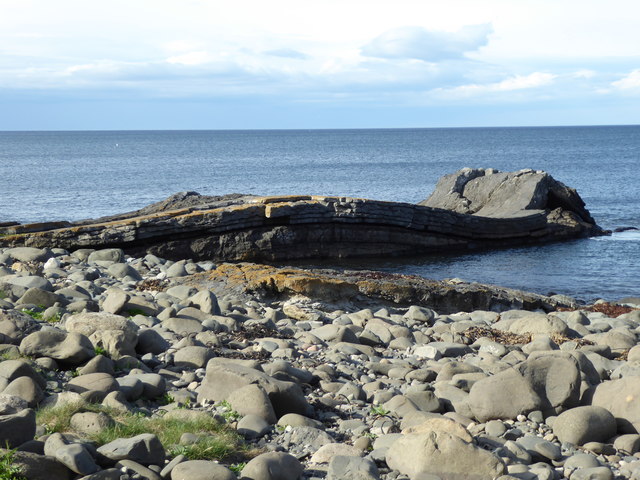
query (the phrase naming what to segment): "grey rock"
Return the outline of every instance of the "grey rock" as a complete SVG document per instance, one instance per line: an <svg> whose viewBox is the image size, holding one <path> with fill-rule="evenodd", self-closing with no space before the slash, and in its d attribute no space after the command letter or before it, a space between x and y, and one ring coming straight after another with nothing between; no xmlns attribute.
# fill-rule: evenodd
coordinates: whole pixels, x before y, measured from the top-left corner
<svg viewBox="0 0 640 480"><path fill-rule="evenodd" d="M91 474L97 472L99 469L92 456L84 446L76 443L77 444L72 444L61 446L54 452L54 457L61 463L74 472L83 475Z"/></svg>
<svg viewBox="0 0 640 480"><path fill-rule="evenodd" d="M154 373L131 373L129 376L139 379L143 386L143 396L148 399L154 399L163 396L166 392L167 387L166 385L166 381L161 375Z"/></svg>
<svg viewBox="0 0 640 480"><path fill-rule="evenodd" d="M249 384L230 393L227 399L233 409L242 415L255 415L261 417L269 424L275 424L277 420L273 406L266 391L258 385L253 384Z"/></svg>
<svg viewBox="0 0 640 480"><path fill-rule="evenodd" d="M20 295L22 295L31 288L38 288L46 291L53 292L53 287L49 281L43 277L31 275L26 276L12 275L6 275L2 277L2 282L15 286L22 287L26 290Z"/></svg>
<svg viewBox="0 0 640 480"><path fill-rule="evenodd" d="M165 454L163 446L157 436L152 434L143 434L128 438L120 438L102 446L97 449L99 453L114 461L127 460L132 460L143 465L158 464L162 464L165 458Z"/></svg>
<svg viewBox="0 0 640 480"><path fill-rule="evenodd" d="M69 333L57 330L49 329L31 333L20 342L20 352L24 355L38 357L49 357L63 364L72 366L76 366L85 362L95 356L94 347L90 340L84 335L77 333Z"/></svg>
<svg viewBox="0 0 640 480"><path fill-rule="evenodd" d="M252 414L248 414L239 420L237 426L237 432L248 439L252 439L259 438L266 434L270 429L270 424L262 417Z"/></svg>
<svg viewBox="0 0 640 480"><path fill-rule="evenodd" d="M102 412L80 412L73 415L70 420L70 425L76 432L83 433L87 435L95 435L114 425L114 421L109 416Z"/></svg>
<svg viewBox="0 0 640 480"><path fill-rule="evenodd" d="M217 402L226 400L233 391L250 384L258 384L266 391L278 417L287 413L297 413L304 414L309 412L310 408L300 387L295 383L276 380L264 373L257 370L232 363L223 365L210 361L207 366L206 373L198 394L198 402L206 400Z"/></svg>
<svg viewBox="0 0 640 480"><path fill-rule="evenodd" d="M0 444L12 448L16 448L22 444L34 438L36 430L36 419L35 412L31 409L26 409L14 414L4 415L0 416Z"/></svg>
<svg viewBox="0 0 640 480"><path fill-rule="evenodd" d="M108 248L94 251L88 255L87 261L88 263L103 262L109 262L120 263L124 262L125 257L122 249L112 248Z"/></svg>
<svg viewBox="0 0 640 480"><path fill-rule="evenodd" d="M138 271L130 265L123 263L117 263L110 265L107 269L108 274L118 279L124 279L126 276L136 281L141 281L142 277Z"/></svg>
<svg viewBox="0 0 640 480"><path fill-rule="evenodd" d="M137 462L127 459L123 459L116 463L116 467L120 469L129 472L135 472L128 478L140 478L146 480L162 480L159 474L153 470Z"/></svg>
<svg viewBox="0 0 640 480"><path fill-rule="evenodd" d="M443 432L432 431L424 434L408 434L399 439L391 445L386 455L386 461L389 467L413 478L422 473L437 475L443 480L461 480L465 478L494 478L502 474L506 468L500 459L491 453L465 441L454 435Z"/></svg>
<svg viewBox="0 0 640 480"><path fill-rule="evenodd" d="M517 415L540 409L542 401L526 379L515 368L510 368L475 383L470 390L468 399L469 407L478 421L483 422L493 419L514 419Z"/></svg>
<svg viewBox="0 0 640 480"><path fill-rule="evenodd" d="M122 473L119 468L111 468L103 470L96 473L82 477L77 480L120 480Z"/></svg>
<svg viewBox="0 0 640 480"><path fill-rule="evenodd" d="M614 476L610 468L605 466L595 467L589 468L579 469L575 471L571 474L570 480L613 480Z"/></svg>
<svg viewBox="0 0 640 480"><path fill-rule="evenodd" d="M630 400L640 398L640 382L638 382L636 377L626 377L616 380L606 381L596 386L592 396L591 405L602 407L612 413L618 424L619 431L622 433L637 433L640 429L640 402Z"/></svg>
<svg viewBox="0 0 640 480"><path fill-rule="evenodd" d="M281 452L270 452L259 455L247 463L247 464L242 470L240 476L240 480L298 480L302 475L304 468L300 462L294 456Z"/></svg>
<svg viewBox="0 0 640 480"><path fill-rule="evenodd" d="M600 463L595 456L585 453L576 453L568 458L565 462L563 466L566 469L589 468L601 466Z"/></svg>
<svg viewBox="0 0 640 480"><path fill-rule="evenodd" d="M375 464L372 460L355 456L338 455L333 457L329 465L326 480L379 480L380 478L378 470Z"/></svg>
<svg viewBox="0 0 640 480"><path fill-rule="evenodd" d="M189 368L202 368L206 366L209 360L215 356L213 351L207 347L197 346L187 346L180 349L174 354L174 365Z"/></svg>
<svg viewBox="0 0 640 480"><path fill-rule="evenodd" d="M140 354L144 354L151 353L156 355L165 352L170 346L170 344L157 330L150 328L139 330L138 337L138 342L136 346L136 351Z"/></svg>
<svg viewBox="0 0 640 480"><path fill-rule="evenodd" d="M53 252L47 248L39 249L41 248L25 247L8 248L4 253L15 260L22 262L45 262L54 256Z"/></svg>
<svg viewBox="0 0 640 480"><path fill-rule="evenodd" d="M18 451L14 453L13 464L21 470L21 475L30 480L68 480L72 478L72 472L66 467L51 457L46 456L33 453Z"/></svg>
<svg viewBox="0 0 640 480"><path fill-rule="evenodd" d="M582 445L589 442L603 442L609 439L615 435L617 427L615 418L609 411L601 407L593 406L583 406L568 410L560 414L555 420L553 424L553 432L561 442L568 442L577 445Z"/></svg>
<svg viewBox="0 0 640 480"><path fill-rule="evenodd" d="M69 391L81 394L87 401L96 402L102 401L103 398L109 393L118 390L118 384L112 376L106 373L93 373L91 374L81 375L69 381L66 386Z"/></svg>
<svg viewBox="0 0 640 480"><path fill-rule="evenodd" d="M34 408L42 401L45 395L39 384L32 378L28 376L22 376L14 380L3 390L3 394L15 396L21 398L26 401L29 407Z"/></svg>
<svg viewBox="0 0 640 480"><path fill-rule="evenodd" d="M76 332L84 335L90 339L96 346L100 346L106 350L114 358L119 358L125 355L135 355L135 346L137 342L138 327L130 320L125 317L104 312L90 312L86 313L80 313L72 316L65 322L65 328L70 332Z"/></svg>
<svg viewBox="0 0 640 480"><path fill-rule="evenodd" d="M130 297L127 293L118 288L112 288L107 291L107 295L102 305L102 310L108 313L114 314L118 314L122 309Z"/></svg>
<svg viewBox="0 0 640 480"><path fill-rule="evenodd" d="M202 290L188 298L191 303L196 306L202 311L208 314L219 315L221 314L217 299L215 295L212 291L206 290Z"/></svg>
<svg viewBox="0 0 640 480"><path fill-rule="evenodd" d="M229 469L212 461L200 460L191 460L180 463L174 467L171 473L171 480L237 480L236 475Z"/></svg>
<svg viewBox="0 0 640 480"><path fill-rule="evenodd" d="M35 288L30 288L17 300L16 304L32 304L37 306L41 306L45 308L50 307L57 303L66 303L63 298L56 294L49 291L33 287Z"/></svg>
<svg viewBox="0 0 640 480"><path fill-rule="evenodd" d="M0 309L0 332L5 338L5 342L14 343L19 343L25 336L38 327L37 322L30 316L16 310L4 310Z"/></svg>

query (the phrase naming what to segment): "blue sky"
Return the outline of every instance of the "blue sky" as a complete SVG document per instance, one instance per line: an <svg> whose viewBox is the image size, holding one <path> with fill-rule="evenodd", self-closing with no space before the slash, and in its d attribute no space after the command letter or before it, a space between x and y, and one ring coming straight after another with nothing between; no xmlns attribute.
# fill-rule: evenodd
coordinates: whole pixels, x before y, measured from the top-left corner
<svg viewBox="0 0 640 480"><path fill-rule="evenodd" d="M233 2L190 0L101 0L0 0L0 130L329 128L640 124L640 3L635 0L397 0L392 1L360 0L237 0Z"/></svg>

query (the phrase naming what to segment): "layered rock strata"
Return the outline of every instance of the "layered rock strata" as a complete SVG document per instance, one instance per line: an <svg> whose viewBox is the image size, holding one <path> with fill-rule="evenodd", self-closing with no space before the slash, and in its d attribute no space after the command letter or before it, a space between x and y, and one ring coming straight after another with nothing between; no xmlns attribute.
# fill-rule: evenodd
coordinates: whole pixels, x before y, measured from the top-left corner
<svg viewBox="0 0 640 480"><path fill-rule="evenodd" d="M262 197L235 195L220 197L206 197L190 192L175 195L162 202L132 213L73 223L28 224L0 228L0 246L56 247L71 250L86 248L119 247L131 253L151 253L170 259L189 258L234 261L276 261L304 258L330 258L411 255L462 249L488 248L554 241L603 233L589 215L577 193L542 172L526 171L509 174L495 173L491 170L465 170L444 178L428 200L419 205L344 197L312 196L284 196Z"/></svg>

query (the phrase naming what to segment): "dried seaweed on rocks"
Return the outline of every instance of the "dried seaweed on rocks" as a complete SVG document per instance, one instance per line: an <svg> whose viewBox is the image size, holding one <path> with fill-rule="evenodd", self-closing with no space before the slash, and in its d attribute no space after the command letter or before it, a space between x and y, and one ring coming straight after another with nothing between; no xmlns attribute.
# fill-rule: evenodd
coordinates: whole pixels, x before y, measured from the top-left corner
<svg viewBox="0 0 640 480"><path fill-rule="evenodd" d="M234 340L239 341L244 341L264 338L291 339L292 337L276 330L271 330L261 325L254 325L250 327L246 327L243 325L240 331L233 332L231 335Z"/></svg>
<svg viewBox="0 0 640 480"><path fill-rule="evenodd" d="M463 335L470 339L473 344L478 338L485 337L504 345L523 345L532 342L532 334L527 332L523 334L517 334L486 327L472 327L463 332ZM571 341L576 343L578 346L593 345L593 342L582 338L573 338L556 333L550 335L550 338L558 345Z"/></svg>
<svg viewBox="0 0 640 480"><path fill-rule="evenodd" d="M165 290L168 285L168 281L155 278L149 278L139 282L136 286L136 290L141 291L156 291L160 292Z"/></svg>
<svg viewBox="0 0 640 480"><path fill-rule="evenodd" d="M610 318L617 318L618 316L638 310L637 308L616 304L608 303L605 302L596 304L586 307L581 307L578 309L562 308L558 308L558 311L570 311L581 310L589 312L598 312L603 314Z"/></svg>
<svg viewBox="0 0 640 480"><path fill-rule="evenodd" d="M232 359L250 360L267 361L270 357L270 353L262 350L260 351L241 351L224 348L211 348L216 357L220 357Z"/></svg>
<svg viewBox="0 0 640 480"><path fill-rule="evenodd" d="M471 339L472 343L482 337L486 337L496 342L506 345L521 345L529 343L531 340L531 334L528 333L524 334L516 334L495 329L486 327L472 327L463 332L463 335Z"/></svg>

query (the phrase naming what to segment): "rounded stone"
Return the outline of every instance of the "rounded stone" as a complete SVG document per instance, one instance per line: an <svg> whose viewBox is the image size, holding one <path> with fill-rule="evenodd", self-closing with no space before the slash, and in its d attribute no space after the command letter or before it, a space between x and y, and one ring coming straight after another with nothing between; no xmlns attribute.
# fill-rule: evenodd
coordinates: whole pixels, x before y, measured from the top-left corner
<svg viewBox="0 0 640 480"><path fill-rule="evenodd" d="M296 458L289 454L281 452L269 452L260 455L248 462L241 472L241 478L244 480L296 480L300 478L304 470L303 466ZM173 478L171 480L178 480Z"/></svg>
<svg viewBox="0 0 640 480"><path fill-rule="evenodd" d="M200 460L193 460L184 462L175 466L171 472L171 480L237 480L236 475L229 469L212 461Z"/></svg>
<svg viewBox="0 0 640 480"><path fill-rule="evenodd" d="M561 442L568 442L577 445L582 445L589 442L604 442L614 436L617 428L614 416L607 410L601 407L595 406L584 406L571 409L564 412L559 415L554 422L553 427L553 432Z"/></svg>

